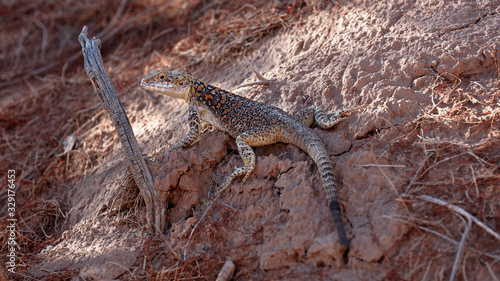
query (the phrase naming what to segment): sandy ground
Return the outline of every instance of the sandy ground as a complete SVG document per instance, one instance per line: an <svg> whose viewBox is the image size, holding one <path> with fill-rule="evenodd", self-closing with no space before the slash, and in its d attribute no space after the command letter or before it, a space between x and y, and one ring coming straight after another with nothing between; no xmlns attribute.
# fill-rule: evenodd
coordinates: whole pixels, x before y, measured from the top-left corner
<svg viewBox="0 0 500 281"><path fill-rule="evenodd" d="M274 27L254 41L243 54L228 48L223 58L198 55L199 61L174 61L173 56L197 51L183 49L187 39L173 36L167 51L158 43L132 55L104 40L102 47L109 74L121 96L143 153L148 154L162 142L176 143L187 131L187 106L183 101L144 92L137 87L140 78L155 69L183 68L201 80L258 101L278 106L291 114L316 102L329 112L364 104L370 106L357 112L330 130L313 129L328 149L340 190L340 196L350 248L345 265L316 166L306 154L293 145L279 144L255 148L258 166L246 183L239 188L239 179L215 201L210 196L234 167L242 165L233 139L223 132L205 132L195 145L183 151L167 152L149 166L157 189L168 193L168 231L162 236L145 232L144 204L127 175L121 147L107 114L94 106L98 102L81 67L66 71L68 93L84 97L88 113L65 131L54 131L59 143L77 130L77 143L68 156L61 156L53 181L46 176L43 187L53 187L57 192L41 188L32 192L43 199L34 206L48 212L20 227L19 233L40 232L38 225L50 225L48 235L22 243L32 250L19 259L13 279L106 280L213 280L227 259L233 260L237 268L231 280L449 280L498 280L500 275L500 196L499 179L500 143L499 139L500 1L444 1L345 1L316 3L312 0L293 7L295 16L282 25ZM14 125L2 118L3 137L11 139L18 129L37 125L27 120ZM5 109L20 97L15 93L30 82L20 83L3 88ZM257 80L244 57L267 78L273 80L269 86L238 87ZM253 4L228 15L249 19L263 4ZM45 76L39 74L35 89L41 90ZM220 6L207 4L208 13ZM133 39L123 44L136 49ZM55 110L65 105L53 100ZM164 40L147 34L149 40ZM52 113L41 111L41 118ZM65 150L59 144L57 154ZM21 185L30 185L27 178Z"/></svg>

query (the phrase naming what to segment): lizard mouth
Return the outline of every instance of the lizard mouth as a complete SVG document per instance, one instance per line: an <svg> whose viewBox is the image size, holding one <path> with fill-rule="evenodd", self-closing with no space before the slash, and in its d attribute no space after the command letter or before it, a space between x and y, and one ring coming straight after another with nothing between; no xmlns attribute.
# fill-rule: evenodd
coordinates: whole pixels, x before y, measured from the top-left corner
<svg viewBox="0 0 500 281"><path fill-rule="evenodd" d="M140 84L141 88L145 89L146 90L151 91L170 96L176 98L186 99L187 97L188 89L185 87L180 86L176 84L168 82L157 82L147 81L146 79L142 79Z"/></svg>
<svg viewBox="0 0 500 281"><path fill-rule="evenodd" d="M168 83L164 82L162 83L147 81L146 79L142 79L140 85L142 88L148 90L162 93L163 92L171 90L180 90L180 87L172 83Z"/></svg>

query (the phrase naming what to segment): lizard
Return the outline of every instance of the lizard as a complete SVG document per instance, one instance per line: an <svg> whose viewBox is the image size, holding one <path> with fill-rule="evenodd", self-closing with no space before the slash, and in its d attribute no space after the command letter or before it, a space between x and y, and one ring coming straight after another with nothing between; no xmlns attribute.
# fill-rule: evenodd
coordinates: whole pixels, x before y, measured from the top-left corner
<svg viewBox="0 0 500 281"><path fill-rule="evenodd" d="M237 168L226 178L221 187L219 193L228 187L235 177L244 176L240 184L243 185L254 169L256 160L252 147L268 145L280 142L293 144L309 154L318 167L330 210L340 243L346 250L350 247L345 231L339 201L338 189L334 178L332 164L324 146L318 137L309 127L315 123L323 129L329 129L344 119L353 111L367 106L359 106L349 109L339 110L329 117L320 106L314 105L298 111L295 115L291 115L277 107L258 102L205 83L182 71L177 70L169 71L156 70L142 79L139 85L144 89L150 91L185 100L189 105L188 116L189 132L174 146L163 145L153 154L153 158L169 149L176 150L186 148L195 142L200 135L202 122L210 125L219 130L226 132L235 139L239 153L245 166Z"/></svg>

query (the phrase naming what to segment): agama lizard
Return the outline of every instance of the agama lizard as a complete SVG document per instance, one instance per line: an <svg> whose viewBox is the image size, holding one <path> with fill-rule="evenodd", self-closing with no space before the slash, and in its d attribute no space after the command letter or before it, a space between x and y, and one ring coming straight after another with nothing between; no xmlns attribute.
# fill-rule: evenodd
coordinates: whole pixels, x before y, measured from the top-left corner
<svg viewBox="0 0 500 281"><path fill-rule="evenodd" d="M235 177L244 176L241 182L242 185L248 178L254 169L255 165L255 155L251 147L269 145L277 142L292 143L307 152L318 166L331 212L341 245L347 249L349 244L345 232L339 203L338 192L333 173L333 168L328 155L322 143L309 127L316 122L321 128L326 129L330 128L344 119L352 111L365 106L360 106L346 110L341 110L328 117L321 107L314 105L299 111L293 116L276 107L260 103L204 83L188 74L181 71L155 71L141 80L141 87L146 90L156 92L173 97L183 99L189 104L189 115L188 119L190 130L177 144L171 147L164 146L155 155L161 153L169 148L174 150L187 147L195 142L200 134L200 121L205 122L220 130L227 132L236 139L236 143L244 164L229 175L223 184L221 190L227 188Z"/></svg>

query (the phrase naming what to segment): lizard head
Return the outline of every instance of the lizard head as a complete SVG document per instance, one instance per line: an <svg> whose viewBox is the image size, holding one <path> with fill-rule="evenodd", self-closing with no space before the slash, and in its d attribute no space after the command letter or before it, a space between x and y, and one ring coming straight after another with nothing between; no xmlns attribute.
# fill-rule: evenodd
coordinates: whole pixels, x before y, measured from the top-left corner
<svg viewBox="0 0 500 281"><path fill-rule="evenodd" d="M155 92L177 98L183 99L187 101L189 100L190 95L193 85L193 77L186 73L182 71L174 70L176 71L163 71L159 70L153 72L149 75L143 78L140 85L143 89Z"/></svg>

